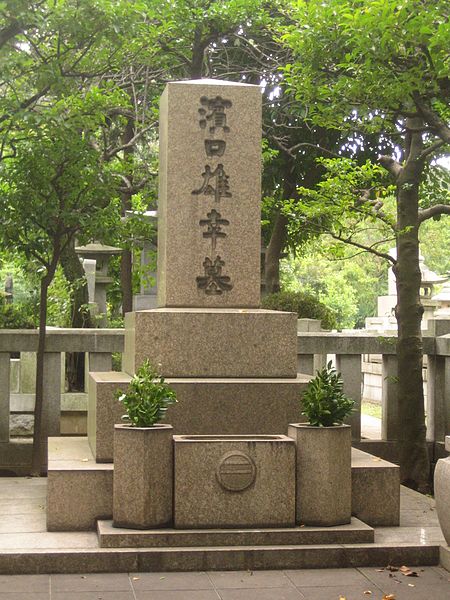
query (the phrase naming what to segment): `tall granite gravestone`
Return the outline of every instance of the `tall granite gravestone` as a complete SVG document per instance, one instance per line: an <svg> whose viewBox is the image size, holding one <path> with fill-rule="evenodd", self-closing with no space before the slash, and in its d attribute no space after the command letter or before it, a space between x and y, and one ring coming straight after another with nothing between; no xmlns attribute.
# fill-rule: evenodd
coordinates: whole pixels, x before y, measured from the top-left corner
<svg viewBox="0 0 450 600"><path fill-rule="evenodd" d="M288 422L299 420L299 394L304 381L297 378L296 349L297 345L296 314L260 310L260 255L261 93L258 86L210 80L168 83L161 99L160 120L160 157L158 223L158 309L126 314L124 369L131 376L145 358L149 358L177 391L180 403L169 409L167 420L173 424L176 433L284 433Z"/></svg>
<svg viewBox="0 0 450 600"><path fill-rule="evenodd" d="M115 423L120 423L123 409L115 394L126 388L140 363L148 357L177 392L179 403L170 406L164 421L171 424L175 433L174 524L181 527L278 525L294 523L294 489L292 441L284 436L289 423L300 420L300 396L309 378L296 375L297 315L259 309L260 88L218 81L170 82L162 97L158 269L159 308L130 313L126 316L124 372L91 372L89 380L88 439L92 456L85 440L61 438L51 440L47 493L47 527L49 531L94 529L98 520L118 517L113 505L113 472L116 506L122 491L125 505L135 500L143 505L150 497L144 485L133 486L119 479L120 448L115 457L112 441ZM221 503L227 492L250 492L258 484L259 493L250 498L258 507L240 518L240 499L234 494L227 498L227 519ZM214 478L224 493L215 494L215 512L212 522L209 504L197 505ZM170 555L168 544L162 556L150 559L150 566ZM203 559L208 555L203 543L195 551ZM274 483L272 464L282 465ZM126 539L125 545L142 544L142 539ZM267 481L258 465L269 465ZM196 501L197 507L195 520L188 514ZM206 469L195 469L204 457ZM243 559L240 545L236 560ZM283 463L280 452L287 452Z"/></svg>

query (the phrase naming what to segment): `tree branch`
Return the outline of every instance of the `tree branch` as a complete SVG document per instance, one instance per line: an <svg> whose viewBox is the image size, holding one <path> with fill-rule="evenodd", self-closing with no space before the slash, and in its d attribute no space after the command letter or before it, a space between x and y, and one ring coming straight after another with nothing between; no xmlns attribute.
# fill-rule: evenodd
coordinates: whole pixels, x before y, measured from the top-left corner
<svg viewBox="0 0 450 600"><path fill-rule="evenodd" d="M419 224L427 220L436 216L443 215L443 214L450 215L450 205L438 204L431 207L424 209L419 212L418 220Z"/></svg>
<svg viewBox="0 0 450 600"><path fill-rule="evenodd" d="M436 135L442 139L446 143L450 144L450 128L437 113L428 106L420 96L418 92L413 94L413 99L417 107L423 118L432 129Z"/></svg>
<svg viewBox="0 0 450 600"><path fill-rule="evenodd" d="M432 154L438 149L443 146L447 143L441 139L433 143L422 151L418 158L419 161L423 161L425 158Z"/></svg>
<svg viewBox="0 0 450 600"><path fill-rule="evenodd" d="M13 20L9 25L5 27L0 30L0 49L11 39L12 39L22 31L24 26L23 24L16 20Z"/></svg>
<svg viewBox="0 0 450 600"><path fill-rule="evenodd" d="M349 237L347 238L343 238L339 235L328 232L332 238L344 243L354 246L363 250L371 253L379 257L389 261L394 265L396 264L396 260L393 257L386 253L378 251L374 248L375 244L371 246L367 246L358 242L356 242Z"/></svg>
<svg viewBox="0 0 450 600"><path fill-rule="evenodd" d="M402 166L396 160L391 157L387 156L380 156L378 160L381 165L396 179L398 178L402 171Z"/></svg>
<svg viewBox="0 0 450 600"><path fill-rule="evenodd" d="M134 135L134 137L127 143L112 149L108 150L105 154L104 159L108 161L121 151L125 150L134 146L138 139L142 138L142 135L152 128L155 124L153 123L148 126L142 129Z"/></svg>

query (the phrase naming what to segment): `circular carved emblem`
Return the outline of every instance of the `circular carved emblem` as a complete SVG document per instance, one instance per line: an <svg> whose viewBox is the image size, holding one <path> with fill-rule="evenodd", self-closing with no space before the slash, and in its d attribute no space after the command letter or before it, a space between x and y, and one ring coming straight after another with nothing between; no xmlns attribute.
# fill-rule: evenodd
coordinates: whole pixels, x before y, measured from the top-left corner
<svg viewBox="0 0 450 600"><path fill-rule="evenodd" d="M256 467L252 459L245 453L238 451L230 451L223 455L219 462L216 472L217 478L221 486L230 491L242 491L246 489L255 481L256 473Z"/></svg>

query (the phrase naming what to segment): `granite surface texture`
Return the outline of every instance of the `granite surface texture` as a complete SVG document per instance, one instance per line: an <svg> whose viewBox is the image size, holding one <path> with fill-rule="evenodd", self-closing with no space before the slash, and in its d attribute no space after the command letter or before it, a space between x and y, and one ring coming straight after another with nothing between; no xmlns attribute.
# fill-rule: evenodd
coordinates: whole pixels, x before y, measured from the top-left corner
<svg viewBox="0 0 450 600"><path fill-rule="evenodd" d="M125 318L125 351L123 363L123 370L132 376L146 358L157 366L165 377L297 377L297 352L296 314L256 309L175 309L171 308L128 313Z"/></svg>
<svg viewBox="0 0 450 600"><path fill-rule="evenodd" d="M87 426L89 443L94 456L98 462L113 462L113 448L114 424L123 422L121 418L125 411L123 406L116 397L117 392L124 392L132 379L127 373L107 371L105 372L90 372L88 384L88 417Z"/></svg>
<svg viewBox="0 0 450 600"><path fill-rule="evenodd" d="M351 518L351 427L347 425L328 427L316 427L300 424L290 424L288 430L288 435L295 440L297 449L296 464L297 495L296 510L296 522L308 525L319 525L328 526L349 523Z"/></svg>
<svg viewBox="0 0 450 600"><path fill-rule="evenodd" d="M158 306L187 307L258 307L260 303L260 247L261 131L261 94L259 86L204 80L199 83L185 82L173 82L168 84L161 98L160 111L160 149L158 223ZM197 278L205 275L206 269L203 263L207 257L213 261L218 257L224 264L219 268L222 276L229 277L228 285L231 289L216 289L212 294L198 287ZM217 211L222 222L214 249L210 238L204 236L208 229L205 223L212 210ZM202 105L201 98L213 100L220 98L225 101L219 123L214 116L221 110ZM207 151L208 140L222 146L220 152ZM198 110L206 111L203 119ZM215 125L215 132L209 129Z"/></svg>
<svg viewBox="0 0 450 600"><path fill-rule="evenodd" d="M295 446L293 440L285 436L216 436L174 436L175 485L174 492L174 525L176 529L197 528L258 527L293 526L295 522Z"/></svg>
<svg viewBox="0 0 450 600"><path fill-rule="evenodd" d="M114 432L114 467L113 490L113 520L115 526L141 529L143 528L171 526L173 517L173 459L172 426L164 424L158 424L152 427L145 428L116 425Z"/></svg>

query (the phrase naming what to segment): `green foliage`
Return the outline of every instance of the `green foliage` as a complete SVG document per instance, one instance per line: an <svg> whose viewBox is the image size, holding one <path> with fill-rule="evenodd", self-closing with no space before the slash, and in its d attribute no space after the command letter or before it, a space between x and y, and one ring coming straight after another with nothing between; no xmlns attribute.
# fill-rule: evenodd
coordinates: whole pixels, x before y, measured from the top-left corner
<svg viewBox="0 0 450 600"><path fill-rule="evenodd" d="M297 313L298 318L303 318L320 319L323 329L332 329L336 327L336 321L334 313L317 299L314 295L302 292L298 292L282 291L265 296L262 300L262 307L266 309L293 312Z"/></svg>
<svg viewBox="0 0 450 600"><path fill-rule="evenodd" d="M37 315L38 315L36 303L33 302L7 303L0 301L0 329L31 329L37 327Z"/></svg>
<svg viewBox="0 0 450 600"><path fill-rule="evenodd" d="M342 424L345 418L351 414L355 402L343 393L343 384L341 376L333 367L331 361L322 370L318 371L316 376L309 382L302 398L302 414L306 416L311 425L321 427L328 427Z"/></svg>
<svg viewBox="0 0 450 600"><path fill-rule="evenodd" d="M450 29L448 25L448 4L446 0L427 2L420 0L404 0L400 3L394 0L301 0L293 4L292 13L293 25L280 33L294 52L294 60L286 68L287 80L297 88L299 97L308 105L312 118L329 127L343 126L345 119L351 127L351 113L368 130L377 130L381 125L391 131L395 131L395 122L390 113L394 111L411 110L413 93L419 93L422 97L439 98L440 87L449 75L449 61ZM434 109L444 117L445 104L439 107L436 101Z"/></svg>
<svg viewBox="0 0 450 600"><path fill-rule="evenodd" d="M432 270L441 275L450 271L450 254L448 250L450 247L450 219L443 218L439 221L431 219L422 224L420 230L420 251L423 255L425 259L425 264Z"/></svg>
<svg viewBox="0 0 450 600"><path fill-rule="evenodd" d="M147 359L139 368L130 383L128 390L124 393L118 395L118 400L123 403L127 413L122 418L130 423L131 426L142 427L151 427L160 422L165 415L168 407L177 401L175 392L163 379Z"/></svg>
<svg viewBox="0 0 450 600"><path fill-rule="evenodd" d="M302 253L296 256L291 255L281 262L281 279L283 290L300 291L314 295L317 299L335 313L337 329L364 327L366 318L377 315L377 297L387 293L388 264L384 259L369 253L364 253L342 244L337 245L327 235L305 245ZM366 243L378 231L365 230ZM385 250L390 249L387 244Z"/></svg>

